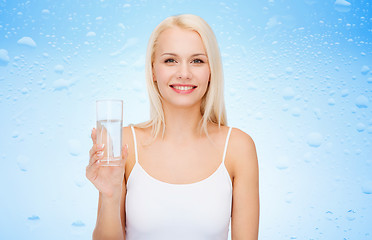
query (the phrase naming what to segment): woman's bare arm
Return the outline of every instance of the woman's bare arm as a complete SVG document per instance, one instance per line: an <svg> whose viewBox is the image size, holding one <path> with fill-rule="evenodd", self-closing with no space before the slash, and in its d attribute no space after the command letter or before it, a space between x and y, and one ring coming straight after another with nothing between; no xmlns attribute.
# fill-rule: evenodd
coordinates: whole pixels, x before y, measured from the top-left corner
<svg viewBox="0 0 372 240"><path fill-rule="evenodd" d="M127 147L123 147L123 159L120 167L110 167L100 166L99 160L100 158L98 154L100 150L95 141L95 129L93 129L92 134L93 146L90 152L91 157L90 162L87 168L87 177L96 187L99 191L99 196L98 205L96 226L93 233L93 240L116 240L125 239L125 211L126 181L124 175L125 165L128 154L128 150ZM128 135L128 128L124 128L123 135ZM125 143L127 139L123 137L123 142Z"/></svg>
<svg viewBox="0 0 372 240"><path fill-rule="evenodd" d="M99 200L96 226L93 233L93 240L116 240L125 239L122 222L121 211L122 198L121 194L110 197L104 197L100 192Z"/></svg>
<svg viewBox="0 0 372 240"><path fill-rule="evenodd" d="M258 164L257 156L254 142L249 135L235 128L231 136L229 154L228 156L232 161L234 165L233 193L232 212L231 228L232 236L232 240L258 240L259 220L259 187Z"/></svg>

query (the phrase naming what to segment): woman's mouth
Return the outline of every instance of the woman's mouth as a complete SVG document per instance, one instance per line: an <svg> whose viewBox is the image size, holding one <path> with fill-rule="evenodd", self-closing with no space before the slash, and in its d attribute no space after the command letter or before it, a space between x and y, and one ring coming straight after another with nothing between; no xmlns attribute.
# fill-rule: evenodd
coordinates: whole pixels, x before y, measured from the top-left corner
<svg viewBox="0 0 372 240"><path fill-rule="evenodd" d="M191 93L195 88L196 90L197 86L191 85L182 85L176 84L178 85L174 84L176 85L170 85L171 88L178 93L180 93L184 94Z"/></svg>

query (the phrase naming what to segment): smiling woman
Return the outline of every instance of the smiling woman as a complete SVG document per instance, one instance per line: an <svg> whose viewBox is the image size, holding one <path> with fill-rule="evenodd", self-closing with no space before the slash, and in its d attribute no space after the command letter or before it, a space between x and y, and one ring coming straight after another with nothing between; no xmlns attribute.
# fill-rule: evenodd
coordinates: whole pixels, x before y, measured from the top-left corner
<svg viewBox="0 0 372 240"><path fill-rule="evenodd" d="M258 167L255 145L250 136L238 129L227 126L223 94L223 83L222 66L217 42L212 30L204 20L195 15L180 15L165 19L154 31L149 40L146 63L146 76L151 105L151 118L147 122L123 128L124 153L121 166L106 168L100 164L102 148L95 143L95 128L92 132L93 145L90 162L87 168L87 176L100 192L96 227L93 234L93 239L162 240L186 239L203 240L228 240L231 219L231 239L258 239L259 207Z"/></svg>
<svg viewBox="0 0 372 240"><path fill-rule="evenodd" d="M205 59L210 70L210 79L208 90L202 100L201 105L202 119L203 117L201 129L207 134L207 123L210 121L219 125L223 125L227 124L223 92L224 87L223 82L223 70L218 44L212 29L210 27L203 19L194 15L186 14L175 17L169 17L156 27L150 37L147 50L146 71L146 78L150 100L150 121L145 125L150 124L153 128L153 135L156 136L159 132L161 127L165 132L164 115L158 88L153 78L154 77L153 66L155 59L156 50L161 39L160 37L162 33L168 29L177 28L185 30L189 30L200 36L193 40L197 41L202 41L203 46L200 50L201 52L194 53L204 55ZM185 45L190 45L189 43L184 41ZM170 60L175 62L175 59ZM203 58L199 59L203 61Z"/></svg>

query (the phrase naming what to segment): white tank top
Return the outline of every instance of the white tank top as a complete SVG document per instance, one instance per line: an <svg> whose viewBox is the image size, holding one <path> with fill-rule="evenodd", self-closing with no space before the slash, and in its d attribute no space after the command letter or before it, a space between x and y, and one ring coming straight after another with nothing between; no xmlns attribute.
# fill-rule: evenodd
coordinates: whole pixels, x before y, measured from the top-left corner
<svg viewBox="0 0 372 240"><path fill-rule="evenodd" d="M216 171L206 179L190 184L173 184L164 182L156 179L149 175L141 166L138 161L137 145L135 132L133 127L131 127L133 132L136 162L128 179L127 184L127 192L125 205L126 213L126 240L227 240L228 236L231 213L232 195L232 183L228 172L224 164L226 152L231 131L230 127L226 139L222 162Z"/></svg>

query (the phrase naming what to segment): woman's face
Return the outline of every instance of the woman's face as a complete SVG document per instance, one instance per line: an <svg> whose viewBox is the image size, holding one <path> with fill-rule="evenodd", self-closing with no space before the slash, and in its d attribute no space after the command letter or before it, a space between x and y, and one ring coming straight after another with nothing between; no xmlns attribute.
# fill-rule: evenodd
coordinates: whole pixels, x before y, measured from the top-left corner
<svg viewBox="0 0 372 240"><path fill-rule="evenodd" d="M153 73L154 81L156 81L161 95L163 104L180 107L189 107L196 106L200 107L201 101L207 90L210 77L210 70L207 55L201 37L194 31L182 29L177 27L173 27L162 32L159 36L153 62Z"/></svg>

